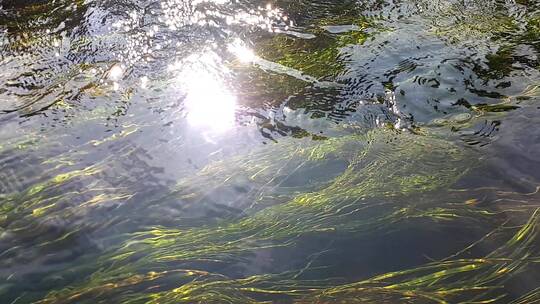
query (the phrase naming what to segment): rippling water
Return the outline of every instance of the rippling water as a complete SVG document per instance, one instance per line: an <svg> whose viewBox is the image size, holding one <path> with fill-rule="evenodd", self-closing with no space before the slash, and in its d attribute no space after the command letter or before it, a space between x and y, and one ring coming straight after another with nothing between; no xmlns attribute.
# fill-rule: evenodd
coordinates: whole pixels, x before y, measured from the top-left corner
<svg viewBox="0 0 540 304"><path fill-rule="evenodd" d="M259 1L253 0L76 0L0 0L0 303L540 303L540 210L540 106L540 5L535 1L370 0L366 1L292 0Z"/></svg>

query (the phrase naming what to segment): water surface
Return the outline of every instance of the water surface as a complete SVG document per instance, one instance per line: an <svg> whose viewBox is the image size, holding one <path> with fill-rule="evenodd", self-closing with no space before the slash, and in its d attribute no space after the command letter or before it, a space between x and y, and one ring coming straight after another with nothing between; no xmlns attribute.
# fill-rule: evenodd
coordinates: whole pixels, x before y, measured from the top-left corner
<svg viewBox="0 0 540 304"><path fill-rule="evenodd" d="M539 252L540 110L540 5L533 1L424 1L226 0L80 1L0 1L0 303L533 303L540 302Z"/></svg>

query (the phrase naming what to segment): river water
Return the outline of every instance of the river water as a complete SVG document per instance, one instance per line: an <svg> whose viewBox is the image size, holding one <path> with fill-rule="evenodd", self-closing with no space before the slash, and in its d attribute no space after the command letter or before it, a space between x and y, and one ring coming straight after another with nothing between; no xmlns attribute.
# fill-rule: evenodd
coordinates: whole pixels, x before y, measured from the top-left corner
<svg viewBox="0 0 540 304"><path fill-rule="evenodd" d="M0 0L0 303L515 303L540 303L539 187L540 183L540 3L527 0L402 0L333 1L325 0L76 0Z"/></svg>

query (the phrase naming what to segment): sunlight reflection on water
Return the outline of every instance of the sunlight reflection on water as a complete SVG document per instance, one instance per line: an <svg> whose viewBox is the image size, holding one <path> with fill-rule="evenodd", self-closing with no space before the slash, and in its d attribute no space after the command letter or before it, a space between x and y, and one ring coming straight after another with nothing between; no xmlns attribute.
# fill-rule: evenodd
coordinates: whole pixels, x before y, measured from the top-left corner
<svg viewBox="0 0 540 304"><path fill-rule="evenodd" d="M235 114L237 106L236 98L225 85L223 77L227 72L223 66L222 59L214 51L206 51L202 53L190 56L186 60L174 64L169 67L170 70L180 70L177 78L182 91L185 95L184 108L187 121L192 127L199 127L216 132L223 132L233 127L235 122Z"/></svg>
<svg viewBox="0 0 540 304"><path fill-rule="evenodd" d="M247 48L244 44L240 39L236 39L236 40L228 45L228 51L235 55L242 63L249 63L255 61L257 58L255 54L251 49Z"/></svg>

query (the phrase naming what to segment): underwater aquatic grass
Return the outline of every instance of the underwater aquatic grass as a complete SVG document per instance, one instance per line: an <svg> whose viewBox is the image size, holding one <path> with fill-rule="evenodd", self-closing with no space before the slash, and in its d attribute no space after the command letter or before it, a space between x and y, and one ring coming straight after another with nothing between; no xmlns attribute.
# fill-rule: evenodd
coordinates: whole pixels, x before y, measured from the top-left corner
<svg viewBox="0 0 540 304"><path fill-rule="evenodd" d="M155 226L145 231L134 232L122 247L101 256L95 267L99 269L88 282L76 288L80 293L91 292L118 281L130 280L133 275L141 276L145 273L166 271L172 265L184 265L196 262L219 263L231 263L243 261L243 254L266 248L293 247L300 237L316 234L370 234L392 229L398 223L409 220L426 219L436 222L468 218L472 219L490 215L484 211L464 205L450 205L446 207L434 207L428 202L399 206L396 202L411 194L426 193L451 185L467 170L463 167L466 162L461 151L450 143L435 138L419 137L405 133L400 134L393 130L381 129L367 135L353 135L315 144L312 148L289 148L306 161L317 161L339 156L348 160L350 166L330 182L318 185L318 189L305 193L293 193L281 203L259 208L254 207L254 211L234 220L226 220L204 227L182 228ZM253 166L249 161L253 154L243 161L220 162L203 169L198 175L179 184L177 191L167 196L167 200L205 196L203 191L196 191L199 184L212 188L221 186L231 180L230 174L243 174L255 180L267 181L275 168L276 162L265 163L262 156L256 153L259 167ZM397 162L402 164L397 171L392 165ZM265 196L272 198L271 187ZM387 145L390 139L396 145Z"/></svg>
<svg viewBox="0 0 540 304"><path fill-rule="evenodd" d="M331 280L300 280L294 272L278 274L257 275L239 279L231 279L222 275L194 270L172 270L129 276L100 285L98 284L80 290L76 293L52 293L40 303L83 303L104 299L113 300L119 303L274 303L263 299L268 296L279 297L293 303L393 303L397 301L405 303L490 303L504 300L507 296L503 290L504 283L516 273L521 272L534 261L538 253L533 245L538 239L538 225L540 209L537 209L526 223L507 241L492 253L480 258L456 258L449 260L436 261L414 268L377 275L371 278L353 283L341 284ZM166 276L172 276L184 283L175 287L160 285L159 280ZM538 297L538 290L534 290L511 303L521 303ZM160 290L153 293L152 289ZM502 227L506 230L512 227Z"/></svg>
<svg viewBox="0 0 540 304"><path fill-rule="evenodd" d="M362 17L340 18L324 18L319 20L316 28L311 30L312 38L308 39L293 37L284 34L265 37L256 42L257 51L263 58L300 71L308 75L316 77L318 79L333 79L343 73L346 67L345 61L341 57L341 48L351 45L361 45L373 34L368 34L365 30L371 27L375 27L373 23ZM340 24L355 25L359 27L343 33L333 34L322 28L327 25L342 25Z"/></svg>
<svg viewBox="0 0 540 304"><path fill-rule="evenodd" d="M378 129L365 134L354 134L321 141L306 141L310 145L299 145L291 141L282 141L268 150L264 148L229 160L213 163L179 183L174 191L155 201L151 201L142 209L177 200L203 204L205 195L213 189L226 189L234 186L236 178L248 180L254 185L246 200L250 202L249 208L239 218L225 219L198 227L185 226L180 218L172 224L149 227L133 227L133 231L121 236L129 238L119 247L114 247L96 260L86 261L85 273L93 273L88 282L75 284L72 288L51 293L47 301L79 301L83 295L95 297L96 293L105 295L120 289L126 289L125 294L137 286L139 295L133 294L134 298L146 296L140 286L150 285L176 267L201 262L206 263L227 264L243 261L245 255L257 250L283 247L294 248L298 239L304 236L322 234L357 234L372 235L391 230L404 221L427 220L436 223L464 219L476 221L484 217L494 216L493 212L468 204L447 204L443 206L430 193L451 186L472 166L470 155L458 145L433 136L421 136L390 129ZM62 197L57 195L39 202L40 195L70 182L98 173L110 160L106 159L95 166L96 172L79 170L53 177L50 182L34 186L25 193L27 205L20 206L38 217L52 216L55 209L51 202ZM344 161L349 165L335 177L303 188L284 187L283 181L292 173L333 160ZM131 193L116 190L114 195L97 195L91 197L82 204L58 211L67 218L86 208L90 210L100 203L129 200ZM205 272L201 270L178 270L175 275L186 272L187 282ZM67 235L62 235L44 245L64 240ZM425 193L425 198L419 200L418 193ZM114 141L121 137L111 136L110 141ZM78 193L67 193L68 198ZM129 136L134 132L125 132Z"/></svg>

